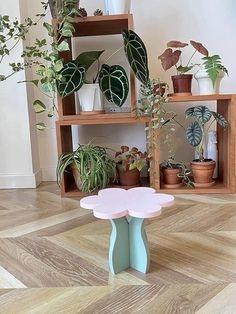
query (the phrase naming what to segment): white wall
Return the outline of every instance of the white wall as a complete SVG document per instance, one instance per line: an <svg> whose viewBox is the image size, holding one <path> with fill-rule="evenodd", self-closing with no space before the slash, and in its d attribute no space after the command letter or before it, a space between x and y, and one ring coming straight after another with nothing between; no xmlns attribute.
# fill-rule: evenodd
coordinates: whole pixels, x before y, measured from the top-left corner
<svg viewBox="0 0 236 314"><path fill-rule="evenodd" d="M202 42L209 50L211 54L217 53L221 55L224 65L228 68L230 76L222 81L222 92L227 93L235 93L236 71L236 65L234 55L234 51L236 47L236 20L235 16L236 8L236 4L235 0L200 0L196 1L182 0L175 1L171 0L151 0L147 1L133 0L132 7L132 11L134 18L135 31L142 37L146 44L148 51L151 77L159 77L170 84L170 77L174 72L171 70L165 73L161 68L158 58L165 48L166 42L173 39L184 41L188 41L191 39ZM81 132L80 141L85 142L96 136L104 136L97 141L117 149L118 146L126 143L130 145L134 144L142 149L145 149L145 141L143 125L114 125L112 126L104 126L82 127ZM56 142L55 131L53 122L52 121L49 128L45 133L38 132L40 163L45 180L50 180L55 178L55 167L57 158L56 149ZM180 136L180 131L177 132L177 159L190 160L192 157L192 153L188 146L183 144L182 140L178 139ZM82 0L81 5L87 8L90 14L97 8L105 9L103 0ZM30 14L39 11L40 1L32 1L28 0L28 10ZM172 108L181 115L184 111L186 106L182 104L173 104ZM32 34L32 40L34 36L45 37L45 34L40 29ZM12 89L9 87L8 93L3 100L9 102L8 95ZM197 94L197 86L195 81L193 87L193 92ZM21 90L19 97L24 100L26 95L23 95ZM1 148L9 149L9 145L5 144ZM5 9L7 4L3 3L0 7ZM39 93L35 90L36 97L39 97ZM187 54L191 52L186 49ZM21 146L25 143L23 139ZM8 120L10 125L12 120ZM2 134L6 135L6 131Z"/></svg>
<svg viewBox="0 0 236 314"><path fill-rule="evenodd" d="M5 188L26 187L33 188L41 181L41 174L37 154L38 147L36 133L31 131L34 124L35 126L35 119L28 107L28 96L25 84L17 84L18 81L24 81L26 78L25 72L23 71L0 83L0 150L1 154L0 171L0 188ZM19 19L21 14L25 14L20 9L18 0L0 3L0 14L9 14L14 18L16 15ZM10 58L6 58L0 66L0 72L8 74L10 70L8 66L8 62L18 62L23 48L22 42L15 48ZM21 9L25 9L24 2L21 2Z"/></svg>

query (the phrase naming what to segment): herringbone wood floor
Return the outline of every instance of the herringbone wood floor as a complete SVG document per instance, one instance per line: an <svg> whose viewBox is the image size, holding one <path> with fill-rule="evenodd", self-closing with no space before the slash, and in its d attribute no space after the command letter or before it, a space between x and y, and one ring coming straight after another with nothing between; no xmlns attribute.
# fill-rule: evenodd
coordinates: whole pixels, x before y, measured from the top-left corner
<svg viewBox="0 0 236 314"><path fill-rule="evenodd" d="M36 190L18 190L0 191L0 313L8 314L33 313L43 314L98 313L140 313L151 314L166 313L231 314L236 313L236 195L214 195L206 196L178 195L175 206L164 210L160 217L148 221L147 231L151 249L151 266L150 273L146 275L130 270L115 276L108 273L107 259L109 242L110 222L95 219L89 211L80 208L78 200L60 198L57 186L53 183L46 183Z"/></svg>

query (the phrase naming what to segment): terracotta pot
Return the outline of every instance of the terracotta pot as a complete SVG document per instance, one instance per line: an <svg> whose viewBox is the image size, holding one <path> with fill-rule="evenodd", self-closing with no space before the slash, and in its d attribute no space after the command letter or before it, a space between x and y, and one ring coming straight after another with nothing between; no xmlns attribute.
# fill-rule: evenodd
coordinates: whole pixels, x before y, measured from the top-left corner
<svg viewBox="0 0 236 314"><path fill-rule="evenodd" d="M172 184L170 185L180 184L182 181L182 179L177 176L180 172L181 174L181 169L179 168L162 168L163 180L165 184Z"/></svg>
<svg viewBox="0 0 236 314"><path fill-rule="evenodd" d="M82 188L82 182L81 178L80 173L76 165L74 164L76 163L72 163L70 166L74 180L79 191L80 190L81 192Z"/></svg>
<svg viewBox="0 0 236 314"><path fill-rule="evenodd" d="M166 83L162 83L158 84L155 84L154 87L153 92L156 96L157 95L163 96L165 94L166 88Z"/></svg>
<svg viewBox="0 0 236 314"><path fill-rule="evenodd" d="M118 171L119 179L121 185L124 186L136 186L140 184L140 171L137 169L124 171L124 170L121 165L117 167Z"/></svg>
<svg viewBox="0 0 236 314"><path fill-rule="evenodd" d="M171 77L173 85L174 94L190 95L192 94L191 91L192 79L193 75L191 74L184 74L182 75L176 75Z"/></svg>
<svg viewBox="0 0 236 314"><path fill-rule="evenodd" d="M194 180L194 183L198 184L202 184L206 186L207 184L211 185L214 181L213 180L213 175L216 164L215 161L208 159L204 160L206 161L201 162L197 160L195 160L192 162L191 163L191 168Z"/></svg>

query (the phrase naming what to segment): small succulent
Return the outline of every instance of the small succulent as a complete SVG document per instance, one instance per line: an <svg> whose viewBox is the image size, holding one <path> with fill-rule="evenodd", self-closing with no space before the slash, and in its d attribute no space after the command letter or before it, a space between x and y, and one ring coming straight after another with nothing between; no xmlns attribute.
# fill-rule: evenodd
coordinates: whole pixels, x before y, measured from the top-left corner
<svg viewBox="0 0 236 314"><path fill-rule="evenodd" d="M85 8L79 8L79 10L78 11L81 17L87 17L87 12Z"/></svg>
<svg viewBox="0 0 236 314"><path fill-rule="evenodd" d="M94 16L102 16L103 15L103 11L99 9L96 9L94 12Z"/></svg>

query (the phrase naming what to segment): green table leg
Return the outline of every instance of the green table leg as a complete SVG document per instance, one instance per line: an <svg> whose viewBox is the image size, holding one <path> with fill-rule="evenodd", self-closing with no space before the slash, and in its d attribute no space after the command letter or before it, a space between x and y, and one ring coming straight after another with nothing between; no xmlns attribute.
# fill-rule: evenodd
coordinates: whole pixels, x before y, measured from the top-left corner
<svg viewBox="0 0 236 314"><path fill-rule="evenodd" d="M112 231L110 240L109 259L109 263L110 271L114 274L116 274L130 267L131 267L141 272L146 273L148 272L150 264L150 256L148 242L146 234L144 227L144 219L140 218L129 217L128 220L124 217L123 218L115 219L111 220L112 226Z"/></svg>
<svg viewBox="0 0 236 314"><path fill-rule="evenodd" d="M130 267L131 267L141 272L146 273L148 272L150 265L150 255L148 242L147 237L144 226L145 224L145 219L132 217L132 218L129 223L129 233L130 255Z"/></svg>
<svg viewBox="0 0 236 314"><path fill-rule="evenodd" d="M122 217L124 218L115 219L111 220L112 227L112 231L110 239L109 259L109 263L110 271L114 274L116 274L128 268L129 268L130 264L129 243L129 224L127 221L126 217Z"/></svg>

